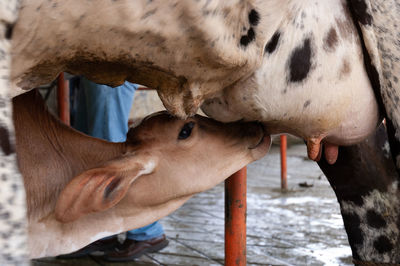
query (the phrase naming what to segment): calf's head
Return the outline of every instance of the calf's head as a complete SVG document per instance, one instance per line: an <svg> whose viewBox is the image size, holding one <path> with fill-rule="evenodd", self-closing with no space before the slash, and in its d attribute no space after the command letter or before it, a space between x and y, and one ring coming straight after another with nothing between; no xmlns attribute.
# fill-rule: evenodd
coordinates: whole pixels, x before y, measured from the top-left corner
<svg viewBox="0 0 400 266"><path fill-rule="evenodd" d="M31 91L13 99L13 115L16 132L16 143L19 167L23 175L27 198L29 225L29 240L31 257L52 256L76 250L102 237L140 227L155 221L177 209L194 194L213 187L247 164L263 156L269 148L270 137L265 135L262 127L256 123L236 123L224 124L201 116L197 116L183 120L172 117L165 112L157 113L144 119L140 125L128 131L126 143L112 143L85 135L72 129L50 115L45 107L42 99L36 91Z"/></svg>
<svg viewBox="0 0 400 266"><path fill-rule="evenodd" d="M269 136L264 136L263 127L256 123L238 123L224 124L204 117L198 116L183 120L171 116L164 111L145 118L138 127L130 129L121 155L94 168L85 171L72 179L62 191L56 205L55 211L56 219L62 222L71 222L86 214L108 209L116 205L124 198L123 206L134 206L147 207L158 206L170 201L182 199L210 188L214 186L245 165L260 158L267 152L270 142Z"/></svg>

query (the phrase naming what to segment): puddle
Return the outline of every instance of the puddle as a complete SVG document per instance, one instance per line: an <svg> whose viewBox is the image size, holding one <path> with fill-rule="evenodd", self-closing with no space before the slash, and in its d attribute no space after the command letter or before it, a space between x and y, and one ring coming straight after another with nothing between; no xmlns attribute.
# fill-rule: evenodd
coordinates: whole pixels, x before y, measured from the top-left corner
<svg viewBox="0 0 400 266"><path fill-rule="evenodd" d="M352 265L351 251L348 246L344 246L329 248L322 244L317 243L315 244L311 244L306 246L306 248L298 248L292 251L295 253L300 254L304 256L305 254L314 258L321 262L321 265Z"/></svg>
<svg viewBox="0 0 400 266"><path fill-rule="evenodd" d="M331 204L337 200L327 199L323 199L315 197L307 196L309 197L289 197L291 198L286 197L278 198L267 201L271 204L280 205L284 205L301 204L310 203L319 205L326 204Z"/></svg>

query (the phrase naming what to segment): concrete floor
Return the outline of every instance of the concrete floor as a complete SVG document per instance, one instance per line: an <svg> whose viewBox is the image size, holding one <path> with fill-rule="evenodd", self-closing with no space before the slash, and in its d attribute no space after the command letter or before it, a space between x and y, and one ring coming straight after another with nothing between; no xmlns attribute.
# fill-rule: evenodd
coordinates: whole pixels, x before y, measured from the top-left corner
<svg viewBox="0 0 400 266"><path fill-rule="evenodd" d="M280 171L279 150L277 146L273 146L271 152L261 160L248 166L248 201L247 224L247 259L248 265L351 265L351 253L339 211L339 207L333 192L328 183L316 164L307 159L305 145L294 145L288 149L288 176L289 192L281 194L280 189ZM143 256L134 263L114 264L107 263L95 257L89 257L79 260L56 260L52 258L47 258L34 261L33 265L37 266L52 265L223 265L224 259L224 188L222 184L206 192L196 195L177 211L161 220L170 241L169 246L160 252ZM300 183L306 184L311 187L298 186Z"/></svg>

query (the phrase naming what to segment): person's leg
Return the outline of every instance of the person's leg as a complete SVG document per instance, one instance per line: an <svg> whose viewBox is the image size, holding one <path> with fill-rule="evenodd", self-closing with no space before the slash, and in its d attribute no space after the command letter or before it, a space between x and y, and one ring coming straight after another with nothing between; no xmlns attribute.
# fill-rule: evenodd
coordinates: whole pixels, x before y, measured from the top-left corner
<svg viewBox="0 0 400 266"><path fill-rule="evenodd" d="M164 232L162 225L157 221L149 225L136 229L128 231L127 232L126 238L138 241L142 241L151 239L162 236Z"/></svg>
<svg viewBox="0 0 400 266"><path fill-rule="evenodd" d="M146 253L159 251L167 246L169 242L166 238L164 231L161 224L157 221L149 225L133 230L127 231L126 239L122 245L115 250L110 252L106 252L104 259L111 261L127 261L132 260L141 256Z"/></svg>

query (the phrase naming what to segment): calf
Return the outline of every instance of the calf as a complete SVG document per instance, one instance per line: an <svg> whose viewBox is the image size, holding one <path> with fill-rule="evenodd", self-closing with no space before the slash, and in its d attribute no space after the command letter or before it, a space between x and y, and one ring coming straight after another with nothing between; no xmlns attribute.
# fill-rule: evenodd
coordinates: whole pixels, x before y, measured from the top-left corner
<svg viewBox="0 0 400 266"><path fill-rule="evenodd" d="M48 113L39 94L35 90L16 97L13 101L18 160L21 172L23 174L28 206L30 257L51 256L76 250L99 238L146 225L174 211L193 195L216 185L248 163L261 157L267 152L270 142L269 136L264 136L263 128L258 123L224 124L199 116L182 120L173 117L164 112L147 117L138 127L129 130L125 143L111 143L84 135L66 126Z"/></svg>

